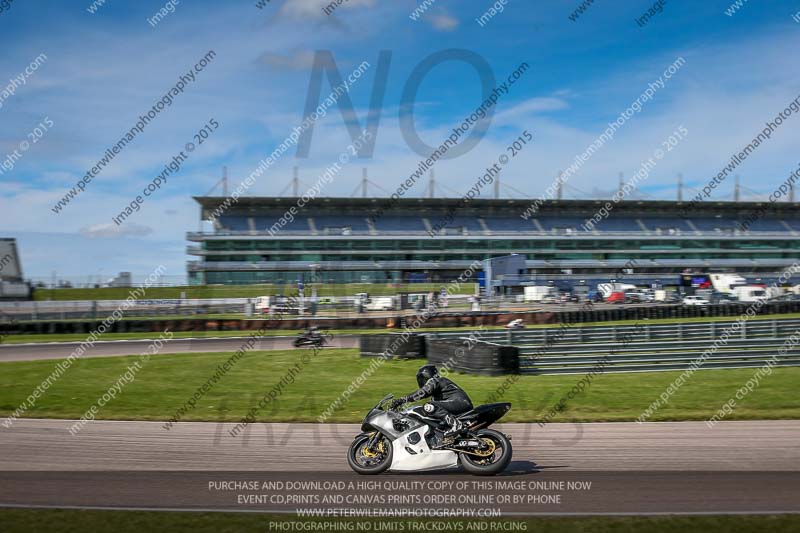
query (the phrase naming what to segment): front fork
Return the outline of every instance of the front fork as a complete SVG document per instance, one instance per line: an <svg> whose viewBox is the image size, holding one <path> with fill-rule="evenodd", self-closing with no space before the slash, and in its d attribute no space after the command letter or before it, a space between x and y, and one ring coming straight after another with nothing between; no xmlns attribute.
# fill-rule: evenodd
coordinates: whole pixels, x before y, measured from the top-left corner
<svg viewBox="0 0 800 533"><path fill-rule="evenodd" d="M383 442L381 432L375 431L369 434L369 439L362 452L366 457L373 458L381 454L386 453Z"/></svg>
<svg viewBox="0 0 800 533"><path fill-rule="evenodd" d="M380 441L381 436L380 432L376 431L370 435L370 438L367 445L367 449L371 451L372 451L376 448L375 447Z"/></svg>

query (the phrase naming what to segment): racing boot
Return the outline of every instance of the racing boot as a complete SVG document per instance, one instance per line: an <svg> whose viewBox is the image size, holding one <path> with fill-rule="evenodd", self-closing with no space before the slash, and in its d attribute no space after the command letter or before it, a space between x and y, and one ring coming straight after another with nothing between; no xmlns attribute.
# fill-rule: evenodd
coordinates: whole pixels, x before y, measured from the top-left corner
<svg viewBox="0 0 800 533"><path fill-rule="evenodd" d="M450 426L444 433L443 438L444 443L452 443L462 432L464 428L463 423L459 419L452 415L447 414L444 419L444 422Z"/></svg>

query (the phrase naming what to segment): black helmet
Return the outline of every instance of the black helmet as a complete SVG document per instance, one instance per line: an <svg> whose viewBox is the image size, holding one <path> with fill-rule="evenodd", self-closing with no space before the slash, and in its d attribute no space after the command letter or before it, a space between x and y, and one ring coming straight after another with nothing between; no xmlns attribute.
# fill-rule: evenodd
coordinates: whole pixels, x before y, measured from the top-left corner
<svg viewBox="0 0 800 533"><path fill-rule="evenodd" d="M428 380L438 375L438 371L434 365L426 365L421 367L418 371L416 375L416 379L419 387L421 388Z"/></svg>

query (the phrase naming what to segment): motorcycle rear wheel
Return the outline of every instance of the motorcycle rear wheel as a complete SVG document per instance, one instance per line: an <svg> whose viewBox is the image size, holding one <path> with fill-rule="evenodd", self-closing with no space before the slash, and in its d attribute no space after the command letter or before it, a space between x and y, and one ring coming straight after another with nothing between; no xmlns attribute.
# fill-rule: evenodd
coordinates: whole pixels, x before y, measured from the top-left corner
<svg viewBox="0 0 800 533"><path fill-rule="evenodd" d="M392 443L383 435L380 436L384 452L378 452L374 458L366 455L374 452L370 452L366 447L370 439L370 435L364 435L355 439L348 449L348 463L352 470L361 475L374 475L379 474L385 471L391 466L393 454Z"/></svg>
<svg viewBox="0 0 800 533"><path fill-rule="evenodd" d="M505 470L512 458L512 447L510 441L507 436L500 432L488 429L484 429L476 432L478 437L484 439L490 439L493 443L495 448L492 454L486 457L480 457L464 452L460 453L461 463L465 470L474 475L479 475L486 476L495 475Z"/></svg>

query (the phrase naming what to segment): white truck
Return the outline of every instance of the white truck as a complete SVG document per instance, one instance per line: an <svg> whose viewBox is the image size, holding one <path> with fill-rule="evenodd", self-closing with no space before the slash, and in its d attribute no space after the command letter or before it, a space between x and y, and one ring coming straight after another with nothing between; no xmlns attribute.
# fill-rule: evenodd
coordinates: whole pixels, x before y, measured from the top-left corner
<svg viewBox="0 0 800 533"><path fill-rule="evenodd" d="M370 296L366 293L357 293L355 296L354 303L358 308L359 304L366 311L376 311L393 310L395 306L395 298L391 296L376 297Z"/></svg>
<svg viewBox="0 0 800 533"><path fill-rule="evenodd" d="M747 285L741 286L734 287L734 297L735 295L740 302L754 302L768 298L767 292L763 286L751 285Z"/></svg>
<svg viewBox="0 0 800 533"><path fill-rule="evenodd" d="M301 303L302 299L295 296L291 297L267 296L256 297L254 308L257 313L272 315L295 314L302 314L308 309L308 305L303 301L301 311Z"/></svg>
<svg viewBox="0 0 800 533"><path fill-rule="evenodd" d="M621 283L602 283L597 285L597 289L598 293L605 299L609 297L612 293L617 292L637 291L637 286L633 284Z"/></svg>
<svg viewBox="0 0 800 533"><path fill-rule="evenodd" d="M547 296L551 295L554 291L552 287L548 286L524 286L524 301L529 302L540 302Z"/></svg>
<svg viewBox="0 0 800 533"><path fill-rule="evenodd" d="M735 295L736 288L742 286L747 285L747 282L745 278L735 273L712 273L709 277L713 288L718 292L731 295Z"/></svg>
<svg viewBox="0 0 800 533"><path fill-rule="evenodd" d="M394 304L394 298L390 296L383 297L371 297L369 302L365 305L365 309L370 311L374 311L393 310L395 305Z"/></svg>

